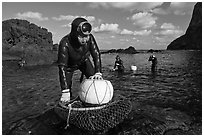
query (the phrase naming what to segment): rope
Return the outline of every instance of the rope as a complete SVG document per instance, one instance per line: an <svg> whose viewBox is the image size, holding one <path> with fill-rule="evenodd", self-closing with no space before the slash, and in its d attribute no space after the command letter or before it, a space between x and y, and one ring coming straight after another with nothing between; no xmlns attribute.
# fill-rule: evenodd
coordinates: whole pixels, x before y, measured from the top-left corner
<svg viewBox="0 0 204 137"><path fill-rule="evenodd" d="M76 111L80 111L93 110L101 109L105 107L106 105L101 106L97 107L93 107L81 108L72 108L72 106L75 102L76 103L80 101L74 101L74 102L70 104L66 107L67 106L62 107L68 109L67 121L67 125L65 127L66 130L69 126L69 121L71 113L72 110Z"/></svg>
<svg viewBox="0 0 204 137"><path fill-rule="evenodd" d="M66 130L69 126L69 120L72 108L72 104L75 102L72 103L68 105L69 110L67 118L67 124L65 128Z"/></svg>
<svg viewBox="0 0 204 137"><path fill-rule="evenodd" d="M84 107L83 102L76 100L73 102L63 107L57 106L55 111L61 118L67 122L66 124L67 124L65 128L66 129L70 126L69 124L75 125L79 128L90 131L99 131L109 129L115 126L119 123L123 121L125 117L129 114L132 108L131 102L122 96L115 96L112 101L106 104L101 105L103 106L98 106Z"/></svg>
<svg viewBox="0 0 204 137"><path fill-rule="evenodd" d="M81 111L92 110L96 110L101 109L107 106L107 104L106 104L99 106L95 107L91 107L79 108L75 108L71 107L72 110L77 111ZM72 103L67 106L60 107L56 106L56 107L63 109L67 109L68 110L71 108L69 106L75 103L79 102L81 101L75 101Z"/></svg>

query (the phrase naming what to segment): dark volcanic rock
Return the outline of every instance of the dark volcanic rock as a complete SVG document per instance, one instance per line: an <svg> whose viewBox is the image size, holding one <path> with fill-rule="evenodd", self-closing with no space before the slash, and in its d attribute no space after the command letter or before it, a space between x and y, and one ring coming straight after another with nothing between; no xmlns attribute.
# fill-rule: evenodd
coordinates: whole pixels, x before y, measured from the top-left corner
<svg viewBox="0 0 204 137"><path fill-rule="evenodd" d="M40 65L49 64L53 63L56 57L55 53L52 51L53 49L52 33L50 32L46 29L38 26L25 20L15 19L11 19L2 22L2 50L3 56L6 55L14 56L26 61L26 65Z"/></svg>
<svg viewBox="0 0 204 137"><path fill-rule="evenodd" d="M202 4L203 3L199 2L194 6L193 14L188 28L187 29L186 33L172 42L168 45L167 50L200 50L202 49Z"/></svg>
<svg viewBox="0 0 204 137"><path fill-rule="evenodd" d="M117 49L113 49L103 52L102 51L102 55L104 53L120 53L129 54L133 54L140 53L136 51L134 47L131 46L125 49L119 49L115 50Z"/></svg>
<svg viewBox="0 0 204 137"><path fill-rule="evenodd" d="M130 46L130 47L120 52L122 53L133 54L138 53L135 49L134 47Z"/></svg>
<svg viewBox="0 0 204 137"><path fill-rule="evenodd" d="M160 52L162 51L160 50L155 50L151 49L147 51L147 53Z"/></svg>

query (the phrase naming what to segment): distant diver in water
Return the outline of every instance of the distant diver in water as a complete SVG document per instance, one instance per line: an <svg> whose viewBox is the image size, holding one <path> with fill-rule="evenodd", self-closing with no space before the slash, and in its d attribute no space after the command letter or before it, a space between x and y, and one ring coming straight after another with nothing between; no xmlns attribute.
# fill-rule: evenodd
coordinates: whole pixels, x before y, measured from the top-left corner
<svg viewBox="0 0 204 137"><path fill-rule="evenodd" d="M27 62L23 59L21 59L18 63L19 68L25 67L24 66L26 63Z"/></svg>
<svg viewBox="0 0 204 137"><path fill-rule="evenodd" d="M124 69L123 62L119 56L118 54L116 57L116 58L114 66L113 71L124 72Z"/></svg>
<svg viewBox="0 0 204 137"><path fill-rule="evenodd" d="M157 70L157 59L155 55L152 55L150 56L148 61L151 61L152 62L151 69L152 72L156 72Z"/></svg>

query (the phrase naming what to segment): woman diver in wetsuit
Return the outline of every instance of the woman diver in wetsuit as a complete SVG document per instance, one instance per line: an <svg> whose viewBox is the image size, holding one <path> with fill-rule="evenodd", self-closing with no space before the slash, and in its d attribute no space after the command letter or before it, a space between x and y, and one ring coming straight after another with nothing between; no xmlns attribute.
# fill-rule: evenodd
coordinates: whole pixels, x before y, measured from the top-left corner
<svg viewBox="0 0 204 137"><path fill-rule="evenodd" d="M151 55L148 60L149 61L153 62L152 63L151 70L152 72L156 72L157 70L157 59L155 55Z"/></svg>
<svg viewBox="0 0 204 137"><path fill-rule="evenodd" d="M59 78L60 82L61 90L62 93L59 104L62 105L69 103L72 96L72 91L71 89L72 83L73 72L79 69L86 78L97 79L102 79L101 66L101 56L96 42L94 36L91 34L92 26L86 19L79 17L75 19L74 19L71 25L71 32L67 35L62 38L59 44L58 57ZM90 57L91 55L93 59L94 65L91 62Z"/></svg>
<svg viewBox="0 0 204 137"><path fill-rule="evenodd" d="M116 70L119 72L124 72L124 69L123 62L119 56L118 54L116 57L116 58L114 66L113 71L117 71Z"/></svg>

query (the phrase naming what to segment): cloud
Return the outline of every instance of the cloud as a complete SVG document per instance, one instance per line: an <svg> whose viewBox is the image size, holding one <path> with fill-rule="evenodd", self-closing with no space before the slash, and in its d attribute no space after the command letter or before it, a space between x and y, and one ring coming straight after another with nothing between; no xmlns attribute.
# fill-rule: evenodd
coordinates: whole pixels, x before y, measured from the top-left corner
<svg viewBox="0 0 204 137"><path fill-rule="evenodd" d="M69 24L61 25L61 27L67 27L71 28L71 21Z"/></svg>
<svg viewBox="0 0 204 137"><path fill-rule="evenodd" d="M52 17L53 20L60 21L66 20L67 21L71 21L78 17L81 17L86 19L91 23L95 21L96 20L94 16L80 16L76 15L78 16L68 15L61 15L58 17Z"/></svg>
<svg viewBox="0 0 204 137"><path fill-rule="evenodd" d="M161 8L157 8L153 9L149 12L156 14L165 15L169 14L169 11Z"/></svg>
<svg viewBox="0 0 204 137"><path fill-rule="evenodd" d="M159 31L154 34L155 37L154 37L156 41L157 41L162 44L162 43L165 44L169 43L170 42L183 34L183 30L182 30L177 26L176 26L171 23L163 23L160 27Z"/></svg>
<svg viewBox="0 0 204 137"><path fill-rule="evenodd" d="M125 35L132 35L133 33L134 32L126 29L123 29L120 33L120 34Z"/></svg>
<svg viewBox="0 0 204 137"><path fill-rule="evenodd" d="M151 30L143 30L139 31L134 31L133 35L137 35L146 36L150 34L151 32Z"/></svg>
<svg viewBox="0 0 204 137"><path fill-rule="evenodd" d="M102 24L98 27L93 28L93 31L97 33L98 32L113 32L117 33L121 30L118 28L120 26L117 24L109 24L105 23L107 24Z"/></svg>
<svg viewBox="0 0 204 137"><path fill-rule="evenodd" d="M165 35L171 35L176 37L181 35L183 32L182 30L164 30L160 32L160 34Z"/></svg>
<svg viewBox="0 0 204 137"><path fill-rule="evenodd" d="M150 28L156 26L156 23L157 17L153 17L152 13L144 12L141 12L137 13L133 15L132 16L132 17L126 19L130 20L129 19L133 21L133 24L141 28Z"/></svg>
<svg viewBox="0 0 204 137"><path fill-rule="evenodd" d="M155 40L159 41L161 43L166 43L167 42L166 38L161 37L163 38L159 37L155 37Z"/></svg>
<svg viewBox="0 0 204 137"><path fill-rule="evenodd" d="M135 35L145 36L149 35L151 32L151 30L144 30L136 31L132 31L125 29L124 29L119 33L122 35L133 35L137 36Z"/></svg>
<svg viewBox="0 0 204 137"><path fill-rule="evenodd" d="M88 20L88 23L89 21L91 25L92 24L93 25L95 21L96 23L96 18L93 16L80 16L76 15L78 16L68 15L61 15L58 17L52 17L53 20L60 21L68 21L68 24L63 25L60 27L71 27L71 23L75 18L80 17L84 18ZM100 19L99 18L98 22L102 21Z"/></svg>
<svg viewBox="0 0 204 137"><path fill-rule="evenodd" d="M166 7L160 6L155 8L151 10L152 13L157 14L165 15L167 14L182 15L190 14L191 16L193 8L195 3L191 2L173 2L169 4L168 7Z"/></svg>
<svg viewBox="0 0 204 137"><path fill-rule="evenodd" d="M193 4L195 3L185 2L172 2L174 3L170 3L172 4L170 5L172 10L175 15L180 15L191 14L192 8L193 10Z"/></svg>
<svg viewBox="0 0 204 137"><path fill-rule="evenodd" d="M171 23L163 23L160 28L163 29L172 29L170 30L175 29L175 26Z"/></svg>
<svg viewBox="0 0 204 137"><path fill-rule="evenodd" d="M183 32L183 30L179 29L180 28L175 26L171 23L163 23L160 28L161 28L160 34L163 35L171 35L176 37L182 34Z"/></svg>
<svg viewBox="0 0 204 137"><path fill-rule="evenodd" d="M109 8L109 7L108 3L104 2L92 2L94 3L90 3L89 2L88 7L96 9L95 8L105 7L103 8Z"/></svg>
<svg viewBox="0 0 204 137"><path fill-rule="evenodd" d="M70 21L74 19L75 17L76 19L76 16L68 15L61 15L58 17L52 17L53 20L59 21L66 20L70 20Z"/></svg>
<svg viewBox="0 0 204 137"><path fill-rule="evenodd" d="M127 10L136 10L134 9L141 10L148 10L153 8L162 4L161 2L97 2L95 3L89 3L88 6L92 8L100 8L100 7L108 9L111 8L117 8Z"/></svg>
<svg viewBox="0 0 204 137"><path fill-rule="evenodd" d="M133 31L125 29L122 30L120 29L118 24L109 24L105 23L107 24L102 24L98 27L93 28L93 31L96 33L100 33L109 32L121 35L141 35L139 36L149 35L151 32L151 30L147 31L149 30L147 30Z"/></svg>
<svg viewBox="0 0 204 137"><path fill-rule="evenodd" d="M169 14L169 10L168 9L170 6L171 2L165 2L163 3L159 6L158 6L148 12L150 12L155 14L159 14L164 15Z"/></svg>
<svg viewBox="0 0 204 137"><path fill-rule="evenodd" d="M16 14L17 18L28 19L26 18L32 19L36 19L40 21L48 20L48 17L42 17L42 14L38 12L37 12L27 11L29 12L19 13Z"/></svg>

